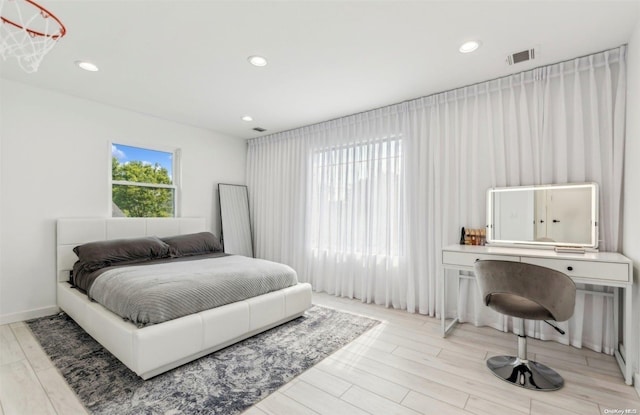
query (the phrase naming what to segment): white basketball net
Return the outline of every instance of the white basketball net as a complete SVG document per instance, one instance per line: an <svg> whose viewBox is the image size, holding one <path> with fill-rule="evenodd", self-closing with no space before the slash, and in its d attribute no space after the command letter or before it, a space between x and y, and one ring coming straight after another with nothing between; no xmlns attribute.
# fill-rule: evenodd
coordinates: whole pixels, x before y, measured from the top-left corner
<svg viewBox="0 0 640 415"><path fill-rule="evenodd" d="M64 34L64 30L60 23L28 0L0 0L0 17L4 18L0 22L0 55L5 61L10 57L15 57L23 70L28 73L36 72L44 56L55 46L57 42Z"/></svg>

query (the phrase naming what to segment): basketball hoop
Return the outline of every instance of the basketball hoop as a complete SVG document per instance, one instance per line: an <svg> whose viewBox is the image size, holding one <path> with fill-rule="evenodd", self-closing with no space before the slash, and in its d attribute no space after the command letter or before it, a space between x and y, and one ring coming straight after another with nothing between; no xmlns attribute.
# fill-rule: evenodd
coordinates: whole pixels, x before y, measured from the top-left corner
<svg viewBox="0 0 640 415"><path fill-rule="evenodd" d="M43 7L31 0L0 0L0 54L4 60L10 57L15 57L23 70L28 73L36 72L44 56L56 45L57 41L66 34L66 28L57 17Z"/></svg>

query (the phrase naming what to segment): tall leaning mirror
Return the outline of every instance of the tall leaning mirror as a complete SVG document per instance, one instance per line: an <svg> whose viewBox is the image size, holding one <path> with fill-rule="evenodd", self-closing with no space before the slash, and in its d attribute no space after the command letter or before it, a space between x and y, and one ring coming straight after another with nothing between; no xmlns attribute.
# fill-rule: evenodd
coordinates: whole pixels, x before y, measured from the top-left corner
<svg viewBox="0 0 640 415"><path fill-rule="evenodd" d="M225 253L241 255L249 257L254 257L249 213L248 192L245 185L218 184L218 192L220 205L221 223L222 227L221 238Z"/></svg>

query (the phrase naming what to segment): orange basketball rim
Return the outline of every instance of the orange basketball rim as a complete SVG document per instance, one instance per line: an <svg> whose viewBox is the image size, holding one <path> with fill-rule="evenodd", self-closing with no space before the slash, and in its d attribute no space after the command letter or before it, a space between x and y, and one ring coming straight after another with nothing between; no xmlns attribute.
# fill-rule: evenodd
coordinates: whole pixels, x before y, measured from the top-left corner
<svg viewBox="0 0 640 415"><path fill-rule="evenodd" d="M36 72L43 58L67 32L65 26L55 15L45 8L32 0L0 0L0 54L5 60L9 57L15 57L22 69L28 72Z"/></svg>

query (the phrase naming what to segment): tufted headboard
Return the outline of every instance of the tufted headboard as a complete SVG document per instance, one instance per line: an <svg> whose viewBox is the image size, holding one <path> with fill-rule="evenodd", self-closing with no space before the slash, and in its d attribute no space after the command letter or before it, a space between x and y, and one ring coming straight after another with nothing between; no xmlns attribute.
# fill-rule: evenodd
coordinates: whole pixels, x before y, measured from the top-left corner
<svg viewBox="0 0 640 415"><path fill-rule="evenodd" d="M162 237L207 231L205 218L62 218L57 220L57 281L67 281L69 277L69 272L78 258L73 251L74 246L95 241L148 236L155 236Z"/></svg>

